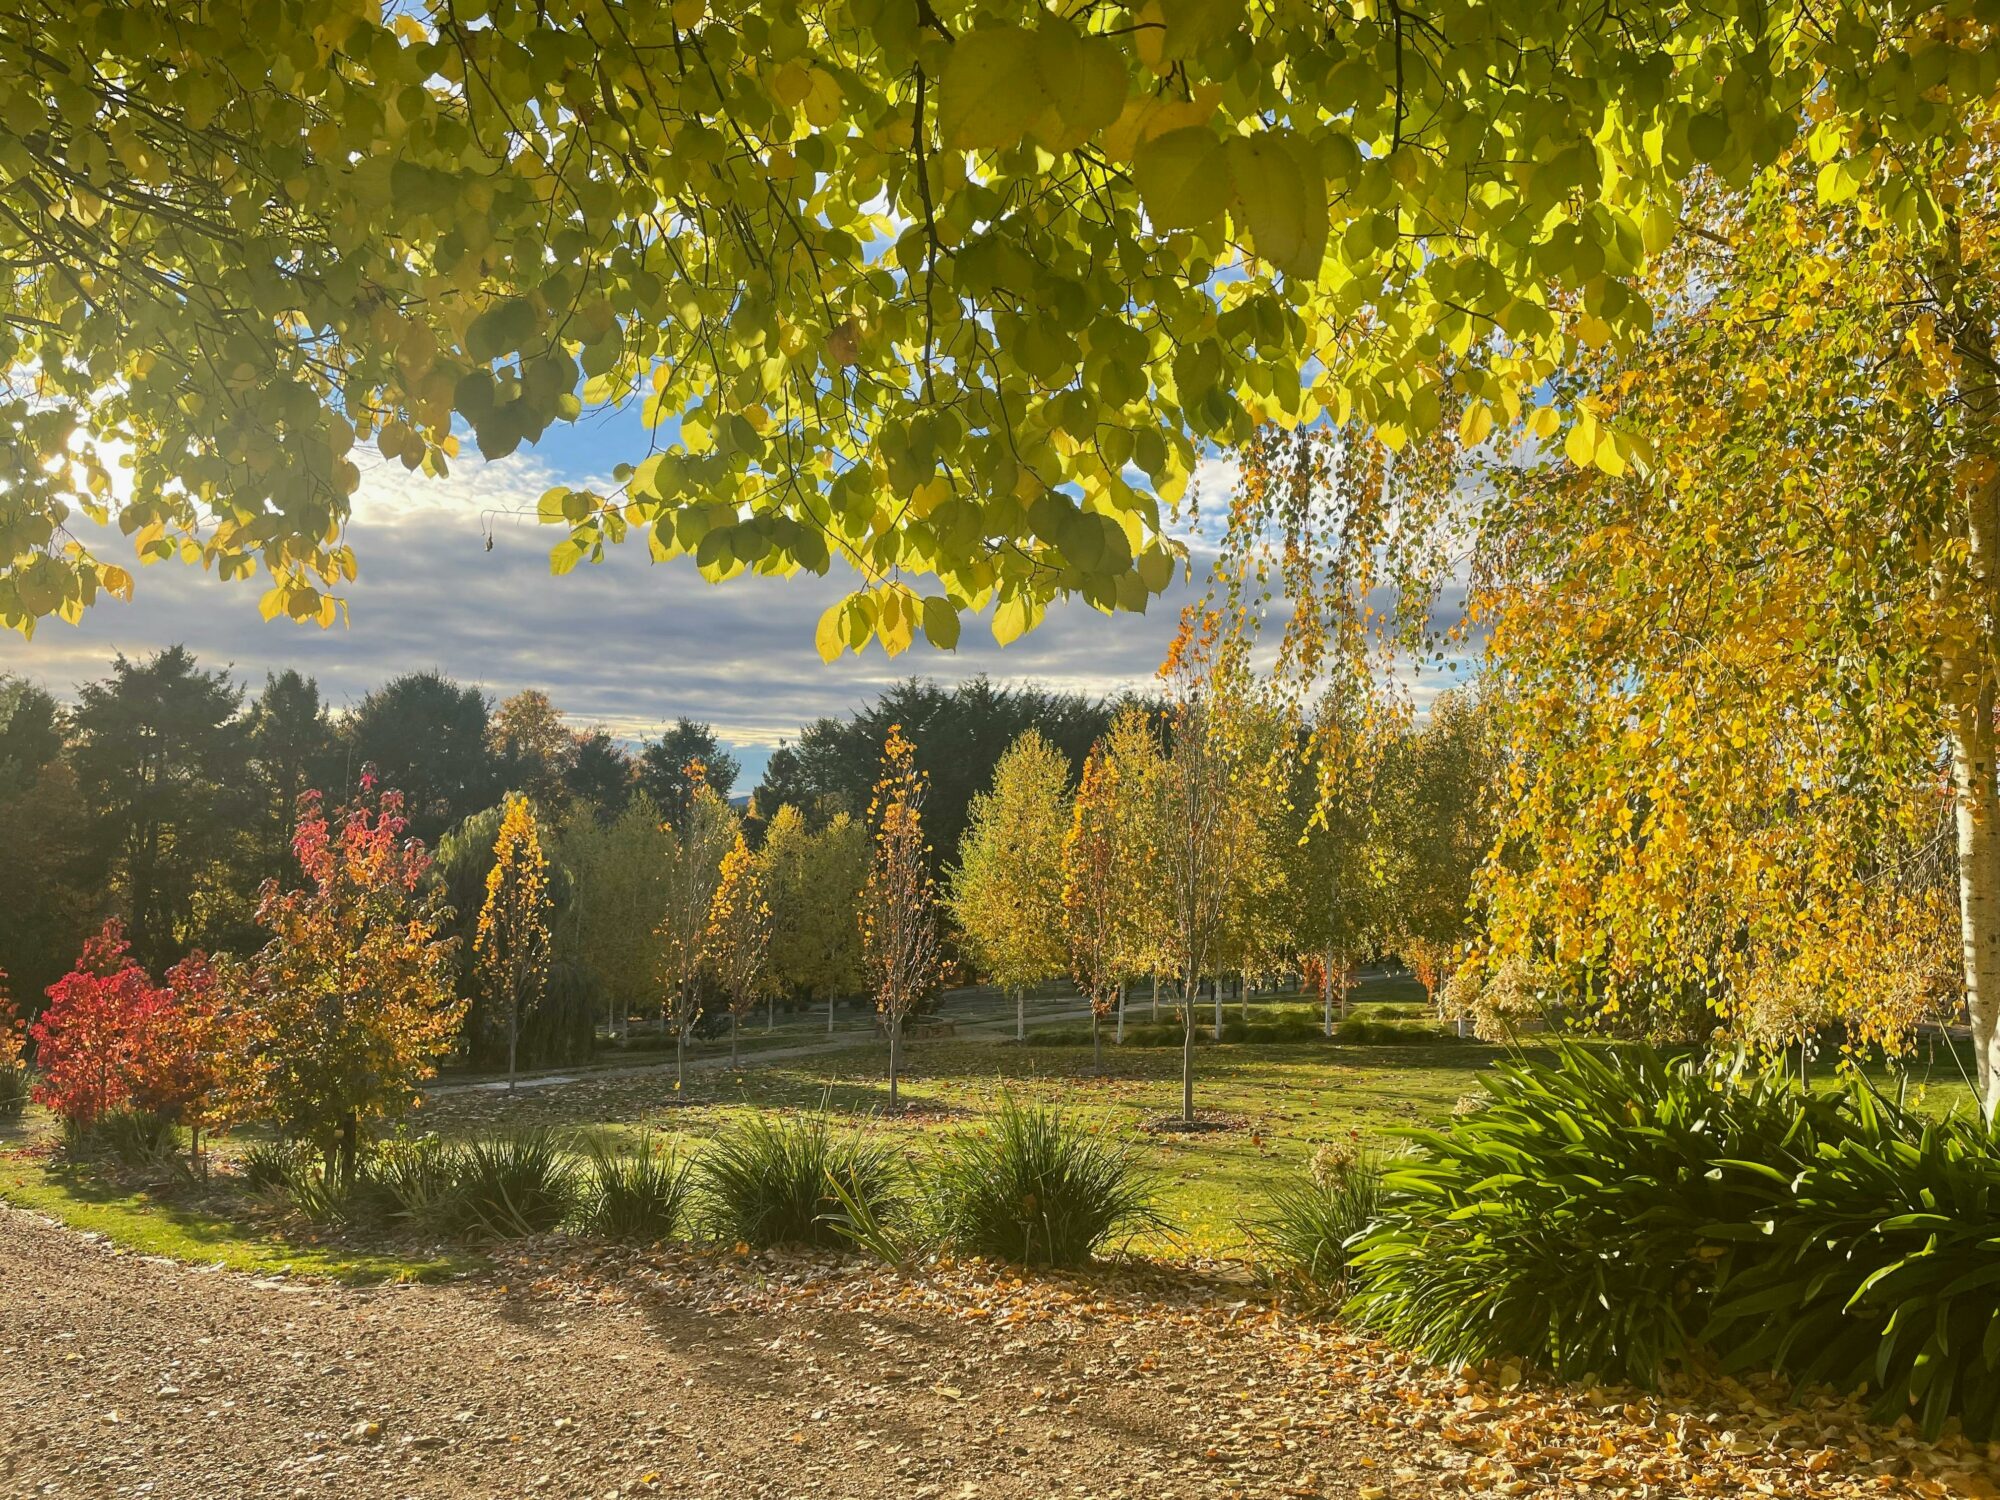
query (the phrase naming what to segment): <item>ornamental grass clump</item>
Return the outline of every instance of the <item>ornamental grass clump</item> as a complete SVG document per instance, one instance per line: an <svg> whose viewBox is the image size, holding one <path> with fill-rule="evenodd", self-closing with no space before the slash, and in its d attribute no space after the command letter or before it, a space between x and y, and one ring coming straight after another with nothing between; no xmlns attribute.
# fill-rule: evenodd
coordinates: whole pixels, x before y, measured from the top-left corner
<svg viewBox="0 0 2000 1500"><path fill-rule="evenodd" d="M1306 1172L1280 1183L1270 1194L1264 1216L1251 1227L1263 1266L1281 1278L1313 1291L1339 1291L1345 1284L1350 1245L1373 1226L1380 1203L1382 1168L1378 1157L1351 1141L1322 1147Z"/></svg>
<svg viewBox="0 0 2000 1500"><path fill-rule="evenodd" d="M849 1135L836 1136L824 1115L776 1120L757 1114L726 1130L700 1155L697 1168L704 1222L715 1238L756 1248L784 1245L841 1249L854 1245L857 1213L871 1224L886 1224L900 1217L905 1197L900 1163L890 1148Z"/></svg>
<svg viewBox="0 0 2000 1500"><path fill-rule="evenodd" d="M586 1172L582 1224L586 1231L601 1238L634 1244L658 1243L674 1238L686 1225L691 1187L691 1165L670 1146L656 1148L648 1137L630 1146L593 1144Z"/></svg>
<svg viewBox="0 0 2000 1500"><path fill-rule="evenodd" d="M1154 1182L1128 1147L1071 1121L1056 1110L1037 1106L1024 1108L1008 1097L990 1126L952 1138L939 1147L926 1193L938 1239L962 1251L1031 1266L1078 1267L1087 1263L1113 1240L1167 1227L1155 1205Z"/></svg>

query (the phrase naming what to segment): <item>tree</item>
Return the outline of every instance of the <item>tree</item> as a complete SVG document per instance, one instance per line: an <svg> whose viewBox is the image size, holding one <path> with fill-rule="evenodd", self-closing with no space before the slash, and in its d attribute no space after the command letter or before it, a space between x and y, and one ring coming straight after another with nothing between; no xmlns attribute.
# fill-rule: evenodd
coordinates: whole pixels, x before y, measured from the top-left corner
<svg viewBox="0 0 2000 1500"><path fill-rule="evenodd" d="M689 805L694 788L689 778L698 769L699 778L720 798L728 800L739 771L738 761L723 752L712 727L683 717L642 749L636 772L639 787L673 818Z"/></svg>
<svg viewBox="0 0 2000 1500"><path fill-rule="evenodd" d="M109 679L82 685L73 719L72 765L92 822L91 842L125 916L127 938L140 962L157 966L182 952L204 932L227 927L233 918L232 887L243 871L240 847L252 804L246 728L240 716L241 694L224 673L203 671L185 647L173 646L139 662L116 656Z"/></svg>
<svg viewBox="0 0 2000 1500"><path fill-rule="evenodd" d="M862 980L858 915L870 864L867 828L844 811L833 814L823 827L814 832L797 809L786 804L769 817L761 858L772 917L770 964L774 979L807 997L822 996L826 999L828 1034L833 1034L835 998L859 988Z"/></svg>
<svg viewBox="0 0 2000 1500"><path fill-rule="evenodd" d="M1244 839L1243 815L1248 805L1238 786L1245 774L1244 753L1230 710L1229 695L1242 690L1241 638L1226 634L1221 621L1212 616L1186 621L1171 667L1175 697L1168 722L1168 747L1159 778L1161 842L1157 851L1166 894L1165 953L1180 982L1183 1026L1182 1124L1194 1126L1193 1064L1196 1005L1202 980L1211 974L1226 937Z"/></svg>
<svg viewBox="0 0 2000 1500"><path fill-rule="evenodd" d="M592 805L601 817L614 817L623 812L635 790L636 768L631 756L602 727L576 733L574 753L566 777L566 790L571 798Z"/></svg>
<svg viewBox="0 0 2000 1500"><path fill-rule="evenodd" d="M1060 927L1068 946L1071 972L1080 991L1091 1004L1093 1066L1101 1070L1101 1023L1113 1008L1128 961L1130 892L1120 876L1117 770L1107 753L1094 750L1087 759L1072 807L1070 825L1062 841L1057 866L1061 879Z"/></svg>
<svg viewBox="0 0 2000 1500"><path fill-rule="evenodd" d="M357 560L343 538L362 441L409 468L443 473L463 428L493 457L605 403L632 398L671 440L617 468L615 492L552 490L539 514L564 530L551 564L564 573L635 531L715 578L852 564L870 585L828 613L820 648L956 641L961 609L991 606L1003 642L1033 624L1058 594L1138 610L1173 573L1161 523L1207 444L1237 443L1261 417L1357 416L1399 439L1435 428L1456 386L1490 410L1518 403L1585 343L1638 341L1656 310L1635 284L1649 254L1674 241L1683 182L1704 165L1733 184L1778 157L1810 111L1828 124L1836 189L1889 177L1919 216L1923 188L1876 159L1959 159L1993 92L1984 12L1802 4L1578 12L1519 0L1367 9L1332 26L1313 8L1105 7L1072 20L1026 4L862 7L804 21L743 0L645 10L464 1L437 13L306 0L278 26L245 28L179 8L56 0L7 25L0 89L9 109L0 256L24 269L7 290L8 470L4 619L19 628L133 590L132 575L62 532L70 504L120 527L147 560L183 555L232 578L266 567L265 613L331 624Z"/></svg>
<svg viewBox="0 0 2000 1500"><path fill-rule="evenodd" d="M1033 729L1064 755L1067 782L1072 784L1090 747L1104 732L1118 705L1096 698L1029 687L996 685L983 675L952 686L914 678L890 688L849 719L822 718L804 727L796 740L774 751L757 794L759 805L774 808L789 801L815 820L841 807L857 814L868 806L891 725L899 725L918 748L918 768L929 777L925 816L935 849L954 856L964 841L973 798L991 788L1001 754L1025 733Z"/></svg>
<svg viewBox="0 0 2000 1500"><path fill-rule="evenodd" d="M772 914L765 896L759 863L739 826L733 846L722 858L704 939L707 964L731 1014L731 1066L737 1061L741 1021L769 991L770 977L768 959Z"/></svg>
<svg viewBox="0 0 2000 1500"><path fill-rule="evenodd" d="M400 675L366 695L341 725L350 766L372 767L380 785L398 788L406 799L408 824L413 835L433 844L459 820L494 803L497 777L489 742L488 701L477 688L464 687L434 670Z"/></svg>
<svg viewBox="0 0 2000 1500"><path fill-rule="evenodd" d="M1013 990L1017 1003L1017 1039L1025 1039L1025 989L1061 974L1070 961L1070 945L1065 944L1065 808L1070 769L1064 756L1032 728L1015 740L996 763L991 789L973 796L956 866L950 872L946 907L960 928L978 965L1004 990Z"/></svg>
<svg viewBox="0 0 2000 1500"><path fill-rule="evenodd" d="M652 800L640 791L607 823L591 803L574 802L557 830L554 858L566 875L571 897L555 928L556 949L571 961L586 965L599 979L611 1004L610 1030L623 1038L634 1010L655 1008L661 991L661 946L657 935L666 914L669 874L679 849Z"/></svg>
<svg viewBox="0 0 2000 1500"><path fill-rule="evenodd" d="M1433 700L1423 726L1408 740L1396 879L1396 946L1434 1004L1473 937L1472 900L1475 883L1497 835L1496 808L1504 789L1504 761L1492 685L1446 691Z"/></svg>
<svg viewBox="0 0 2000 1500"><path fill-rule="evenodd" d="M85 943L73 969L49 989L45 1008L28 1031L39 1075L31 1095L56 1115L71 1133L86 1132L108 1115L127 1109L150 1114L149 1063L167 1028L172 998L132 956L120 922L115 917Z"/></svg>
<svg viewBox="0 0 2000 1500"><path fill-rule="evenodd" d="M426 882L431 859L420 841L408 837L400 796L365 779L355 799L329 816L316 792L303 801L293 850L308 884L288 892L271 880L263 888L258 917L272 938L248 963L225 966L220 983L246 1015L250 1033L248 1070L259 1109L274 1119L288 1138L304 1141L320 1152L327 1180L353 1184L365 1120L407 1111L456 1037L467 1004L453 994L452 946L435 889Z"/></svg>
<svg viewBox="0 0 2000 1500"><path fill-rule="evenodd" d="M692 762L684 769L684 783L691 788L678 817L664 826L672 841L666 873L662 918L657 929L662 945L661 976L664 983L664 1022L676 1038L676 1088L684 1082L686 1040L703 1013L707 979L706 934L724 856L736 841L739 819L706 779L705 768Z"/></svg>
<svg viewBox="0 0 2000 1500"><path fill-rule="evenodd" d="M927 781L915 765L915 748L896 725L891 727L870 812L875 847L859 916L863 957L890 1040L889 1108L898 1108L902 1022L939 981L939 940L934 885L922 822Z"/></svg>
<svg viewBox="0 0 2000 1500"><path fill-rule="evenodd" d="M81 884L90 871L88 821L73 770L65 754L61 711L49 693L18 678L0 677L0 847L7 855L0 863L0 971L11 975L21 996L38 997L63 973L86 934L90 903Z"/></svg>
<svg viewBox="0 0 2000 1500"><path fill-rule="evenodd" d="M494 710L487 728L489 750L499 782L512 790L525 792L540 809L557 810L567 795L578 752L578 737L565 727L562 714L544 691L528 688L502 701Z"/></svg>
<svg viewBox="0 0 2000 1500"><path fill-rule="evenodd" d="M336 765L334 731L315 680L290 669L267 675L264 690L250 709L246 720L250 761L257 774L261 798L259 843L263 878L288 879L291 838L300 798L309 790L324 789L344 779Z"/></svg>
<svg viewBox="0 0 2000 1500"><path fill-rule="evenodd" d="M1130 973L1152 977L1152 1013L1157 1018L1160 974L1170 968L1168 928L1171 903L1160 852L1168 835L1163 823L1163 762L1156 713L1133 703L1117 713L1101 742L1112 792L1119 861L1127 887L1126 963ZM1124 1013L1120 1010L1120 1040Z"/></svg>
<svg viewBox="0 0 2000 1500"><path fill-rule="evenodd" d="M547 866L532 805L524 794L510 793L506 798L473 945L481 991L506 1016L509 1090L513 1089L522 1019L540 1003L549 977L551 903Z"/></svg>
<svg viewBox="0 0 2000 1500"><path fill-rule="evenodd" d="M1324 1033L1333 1036L1336 1019L1344 1019L1362 958L1381 949L1401 931L1413 863L1409 820L1426 816L1408 787L1406 742L1392 705L1377 694L1351 690L1330 692L1318 706L1318 732L1311 737L1311 754L1300 756L1290 792L1294 814L1283 856L1286 869L1286 917L1299 960L1321 990Z"/></svg>
<svg viewBox="0 0 2000 1500"><path fill-rule="evenodd" d="M1483 569L1495 584L1494 658L1508 675L1509 784L1502 808L1500 851L1481 881L1490 944L1455 989L1474 1002L1494 988L1630 1029L1727 1034L1774 1050L1834 1021L1895 1051L1917 1027L1968 1001L1981 1098L1989 1114L2000 1104L2000 823L1995 813L1992 694L2000 666L2000 483L1994 463L1996 303L1981 253L2000 225L1989 138L1971 157L1927 153L1896 164L1868 153L1831 105L1817 110L1811 139L1739 192L1701 195L1688 208L1704 234L1659 268L1662 286L1701 287L1648 351L1626 358L1607 351L1570 395L1573 406L1632 433L1645 458L1624 474L1527 462L1496 491Z"/></svg>

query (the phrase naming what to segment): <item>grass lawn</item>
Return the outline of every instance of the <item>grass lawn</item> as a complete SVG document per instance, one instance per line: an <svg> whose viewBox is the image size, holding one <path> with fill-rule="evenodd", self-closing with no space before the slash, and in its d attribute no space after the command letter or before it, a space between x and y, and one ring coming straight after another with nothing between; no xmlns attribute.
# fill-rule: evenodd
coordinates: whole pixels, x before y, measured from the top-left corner
<svg viewBox="0 0 2000 1500"><path fill-rule="evenodd" d="M16 1138L0 1148L0 1201L53 1218L77 1230L100 1235L124 1250L259 1275L306 1275L353 1283L432 1280L474 1267L478 1259L463 1253L403 1253L314 1241L249 1222L228 1197L186 1197L115 1184L89 1174L52 1167L45 1152Z"/></svg>
<svg viewBox="0 0 2000 1500"><path fill-rule="evenodd" d="M732 1122L756 1111L830 1109L860 1130L897 1135L915 1157L946 1133L976 1128L1004 1096L1053 1105L1129 1144L1158 1176L1160 1205L1175 1229L1132 1247L1160 1256L1229 1256L1243 1253L1273 1182L1305 1168L1317 1147L1355 1136L1383 1150L1396 1150L1396 1130L1447 1121L1460 1100L1481 1094L1479 1075L1507 1055L1503 1048L1442 1038L1418 1044L1372 1045L1324 1041L1198 1044L1196 1059L1196 1107L1228 1128L1187 1136L1152 1128L1179 1111L1179 1046L1106 1046L1101 1075L1075 1022L1032 1031L1027 1044L954 1036L907 1042L900 1115L887 1115L886 1045L858 1034L830 1052L751 1065L698 1070L677 1090L671 1066L619 1073L585 1072L555 1086L441 1092L412 1118L411 1128L456 1136L538 1125L574 1132L580 1148L589 1136L667 1135L693 1152ZM261 1214L233 1218L226 1195L154 1197L57 1170L28 1141L51 1132L36 1110L25 1125L0 1138L0 1196L138 1250L265 1273L282 1269L352 1279L400 1279L447 1274L471 1261L282 1236ZM1908 1081L1911 1103L1939 1111L1967 1106L1971 1096L1944 1047L1913 1058ZM1298 1002L1256 1004L1258 1020L1300 1019L1311 1010ZM1893 1098L1902 1080L1879 1068L1870 1073ZM1367 1004L1356 1015L1383 1018L1402 1010Z"/></svg>

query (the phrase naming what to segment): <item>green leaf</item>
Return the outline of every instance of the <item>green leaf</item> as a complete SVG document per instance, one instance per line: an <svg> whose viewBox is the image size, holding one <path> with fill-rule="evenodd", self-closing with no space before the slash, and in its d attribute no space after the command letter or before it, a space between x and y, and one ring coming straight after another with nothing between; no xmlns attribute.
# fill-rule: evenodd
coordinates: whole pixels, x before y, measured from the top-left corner
<svg viewBox="0 0 2000 1500"><path fill-rule="evenodd" d="M1228 188L1222 145L1207 128L1190 126L1167 132L1139 146L1133 164L1133 176L1148 216L1156 229L1163 231L1200 227L1214 222L1226 207Z"/></svg>
<svg viewBox="0 0 2000 1500"><path fill-rule="evenodd" d="M1328 233L1328 212L1322 183L1316 170L1309 172L1300 152L1293 150L1287 138L1272 130L1230 139L1226 147L1230 182L1257 255L1291 275L1309 279L1319 275Z"/></svg>
<svg viewBox="0 0 2000 1500"><path fill-rule="evenodd" d="M948 598L940 596L925 596L922 602L922 628L927 639L936 647L943 650L954 650L960 634L960 620L957 610Z"/></svg>
<svg viewBox="0 0 2000 1500"><path fill-rule="evenodd" d="M1018 144L1049 102L1041 84L1036 34L1017 27L983 27L961 35L952 46L951 57L939 84L938 128L947 146L963 149L1003 148Z"/></svg>

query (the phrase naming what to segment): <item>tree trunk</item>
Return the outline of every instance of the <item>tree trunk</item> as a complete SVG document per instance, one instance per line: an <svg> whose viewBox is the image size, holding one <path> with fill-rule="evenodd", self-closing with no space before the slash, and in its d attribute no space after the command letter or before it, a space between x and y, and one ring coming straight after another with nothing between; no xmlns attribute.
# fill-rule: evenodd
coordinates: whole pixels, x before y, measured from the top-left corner
<svg viewBox="0 0 2000 1500"><path fill-rule="evenodd" d="M1156 972L1151 978L1150 1018L1153 1022L1158 1022L1159 1012L1160 978Z"/></svg>
<svg viewBox="0 0 2000 1500"><path fill-rule="evenodd" d="M1992 685L1985 683L1955 712L1951 740L1956 803L1955 814L1959 870L1964 975L1981 1107L1990 1120L2000 1108L2000 1007L2000 806L1996 808Z"/></svg>
<svg viewBox="0 0 2000 1500"><path fill-rule="evenodd" d="M1182 1069L1182 1122L1191 1127L1194 1123L1194 1055L1196 987L1195 981L1191 977L1183 981L1182 991L1184 1026Z"/></svg>
<svg viewBox="0 0 2000 1500"><path fill-rule="evenodd" d="M1247 1023L1250 1019L1250 987L1248 975L1240 972L1238 979L1238 996L1240 1013L1243 1020Z"/></svg>
<svg viewBox="0 0 2000 1500"><path fill-rule="evenodd" d="M1325 1035L1330 1039L1335 1033L1334 1004L1333 992L1334 986L1333 957L1330 951L1323 956L1322 990L1324 1027Z"/></svg>
<svg viewBox="0 0 2000 1500"><path fill-rule="evenodd" d="M2000 427L2000 388L1992 383L1992 334L1983 312L1966 306L1961 280L1961 250L1955 223L1933 266L1933 280L1950 322L1950 335L1968 373L1958 392L1963 400L1966 571L1971 575L1973 644L1948 655L1942 664L1952 715L1950 742L1954 786L1964 974L1981 1109L1990 1121L2000 1114L2000 807L1996 807L1994 644L2000 625L2000 474L1991 470L1993 438Z"/></svg>
<svg viewBox="0 0 2000 1500"><path fill-rule="evenodd" d="M1101 1018L1094 1002L1091 1011L1091 1023L1093 1062L1093 1072L1102 1073L1101 1030Z"/></svg>
<svg viewBox="0 0 2000 1500"><path fill-rule="evenodd" d="M510 1007L509 1018L508 1073L508 1093L513 1093L516 1087L517 1053L519 1025L519 1007L517 999Z"/></svg>
<svg viewBox="0 0 2000 1500"><path fill-rule="evenodd" d="M676 1089L680 1089L684 1083L686 1032L685 1025L676 1029Z"/></svg>
<svg viewBox="0 0 2000 1500"><path fill-rule="evenodd" d="M1117 993L1117 1002L1115 1044L1123 1046L1125 1031L1127 984L1121 980Z"/></svg>
<svg viewBox="0 0 2000 1500"><path fill-rule="evenodd" d="M1025 986L1017 986L1015 990L1017 1005L1017 1028L1016 1041L1025 1042Z"/></svg>
<svg viewBox="0 0 2000 1500"><path fill-rule="evenodd" d="M832 1036L835 1031L835 995L833 989L829 988L827 995L827 1035Z"/></svg>
<svg viewBox="0 0 2000 1500"><path fill-rule="evenodd" d="M358 1112L349 1111L342 1124L338 1153L340 1183L345 1188L350 1190L354 1186L358 1162Z"/></svg>
<svg viewBox="0 0 2000 1500"><path fill-rule="evenodd" d="M1223 1028L1223 1007L1224 983L1219 975L1211 980L1211 993L1214 1017L1214 1040L1221 1043Z"/></svg>
<svg viewBox="0 0 2000 1500"><path fill-rule="evenodd" d="M775 1031L775 995L767 996L767 1032Z"/></svg>
<svg viewBox="0 0 2000 1500"><path fill-rule="evenodd" d="M899 1107L899 1090L900 1036L901 1014L892 1011L889 1021L890 1060L888 1081L889 1089L889 1107L892 1112Z"/></svg>
<svg viewBox="0 0 2000 1500"><path fill-rule="evenodd" d="M731 1068L737 1067L739 1052L740 1017L732 1006L731 1015Z"/></svg>

